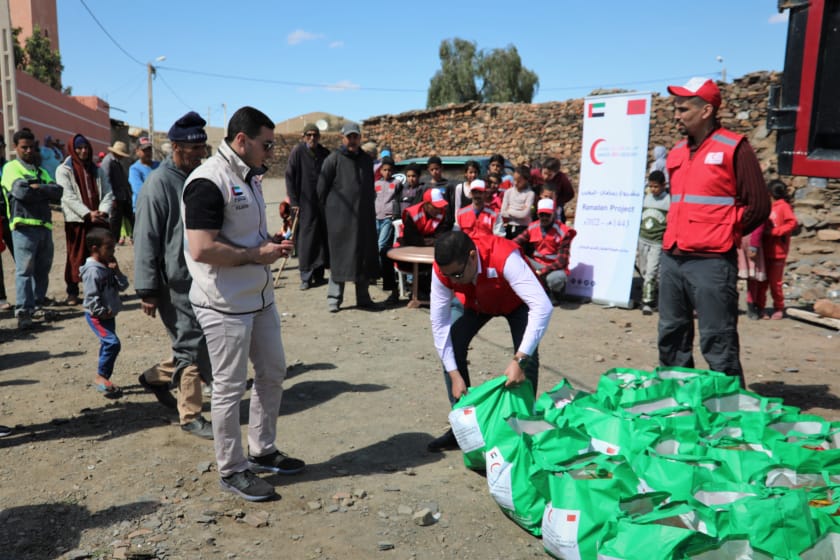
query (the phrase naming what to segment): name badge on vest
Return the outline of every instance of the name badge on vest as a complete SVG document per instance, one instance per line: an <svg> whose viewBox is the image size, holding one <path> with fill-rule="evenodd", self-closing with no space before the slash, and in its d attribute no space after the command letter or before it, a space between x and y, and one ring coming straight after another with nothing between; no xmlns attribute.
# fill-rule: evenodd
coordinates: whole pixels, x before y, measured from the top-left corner
<svg viewBox="0 0 840 560"><path fill-rule="evenodd" d="M706 155L704 163L711 165L722 165L723 163L724 156L723 152L711 152Z"/></svg>
<svg viewBox="0 0 840 560"><path fill-rule="evenodd" d="M487 277L490 278L498 278L498 273L496 269L494 268L488 268L487 273Z"/></svg>

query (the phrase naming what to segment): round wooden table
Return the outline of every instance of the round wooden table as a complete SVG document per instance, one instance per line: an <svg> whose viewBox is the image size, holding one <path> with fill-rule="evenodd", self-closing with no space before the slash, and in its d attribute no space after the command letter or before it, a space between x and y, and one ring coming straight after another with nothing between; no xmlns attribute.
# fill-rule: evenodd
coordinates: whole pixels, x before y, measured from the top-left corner
<svg viewBox="0 0 840 560"><path fill-rule="evenodd" d="M387 254L388 258L394 261L399 262L411 263L413 267L412 293L411 298L407 305L408 308L417 308L424 304L428 304L428 301L421 301L418 296L419 276L419 264L427 264L431 265L434 261L434 246L403 246L390 249Z"/></svg>

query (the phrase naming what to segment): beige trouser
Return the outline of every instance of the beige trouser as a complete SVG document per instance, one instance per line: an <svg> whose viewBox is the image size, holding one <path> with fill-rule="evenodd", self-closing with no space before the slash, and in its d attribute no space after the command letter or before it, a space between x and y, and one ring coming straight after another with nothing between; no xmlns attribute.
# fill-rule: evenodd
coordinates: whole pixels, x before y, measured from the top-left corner
<svg viewBox="0 0 840 560"><path fill-rule="evenodd" d="M178 388L177 403L181 426L196 419L201 415L202 407L202 394L201 379L198 367L194 365L189 365L182 370ZM154 385L170 385L176 368L174 358L170 358L146 370L143 375L147 382Z"/></svg>
<svg viewBox="0 0 840 560"><path fill-rule="evenodd" d="M260 456L274 452L278 417L283 391L282 384L286 374L285 356L281 336L281 322L275 305L257 312L237 315L228 315L210 309L194 307L195 315L204 332L213 372L213 390L211 412L216 459L220 476L225 477L248 469L248 462L241 445L240 404L246 389L249 358L253 365L255 376L250 398L248 433L248 447L251 455Z"/></svg>

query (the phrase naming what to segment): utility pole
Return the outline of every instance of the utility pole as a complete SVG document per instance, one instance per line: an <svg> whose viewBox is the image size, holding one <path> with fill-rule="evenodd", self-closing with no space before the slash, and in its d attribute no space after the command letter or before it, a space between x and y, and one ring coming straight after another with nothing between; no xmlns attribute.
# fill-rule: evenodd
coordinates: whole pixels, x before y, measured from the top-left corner
<svg viewBox="0 0 840 560"><path fill-rule="evenodd" d="M148 110L149 132L149 138L152 148L153 155L155 150L154 133L154 121L153 117L154 113L153 108L153 79L156 74L156 69L151 62L147 62L148 86ZM158 56L155 60L155 62L160 62L165 60L166 56Z"/></svg>
<svg viewBox="0 0 840 560"><path fill-rule="evenodd" d="M18 112L14 54L12 38L13 39L10 13L9 0L0 0L0 88L2 92L2 103L3 133L7 143L5 158L11 157L12 151L12 138L18 127Z"/></svg>
<svg viewBox="0 0 840 560"><path fill-rule="evenodd" d="M151 62L147 62L148 88L148 118L149 138L152 148L152 152L154 155L154 140L153 107L153 78L156 71Z"/></svg>

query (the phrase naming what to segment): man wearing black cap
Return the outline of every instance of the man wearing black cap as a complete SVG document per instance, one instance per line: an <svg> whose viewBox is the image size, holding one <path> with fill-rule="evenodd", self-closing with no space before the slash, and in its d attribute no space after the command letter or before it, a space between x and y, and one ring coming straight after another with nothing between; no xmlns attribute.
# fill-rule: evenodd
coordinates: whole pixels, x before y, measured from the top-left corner
<svg viewBox="0 0 840 560"><path fill-rule="evenodd" d="M363 309L377 309L381 306L371 300L368 289L370 279L378 277L380 272L376 226L375 195L372 160L361 148L361 132L357 123L347 122L342 129L342 146L327 157L323 164L317 187L318 197L323 208L327 227L330 257L330 275L327 298L329 312L338 312L343 299L345 281L354 281L357 307Z"/></svg>
<svg viewBox="0 0 840 560"><path fill-rule="evenodd" d="M140 384L153 393L164 406L178 409L181 429L190 434L206 439L213 439L212 425L202 415L202 378L209 384L212 378L206 342L189 301L191 279L184 257L184 236L180 208L180 198L187 176L200 165L206 151L205 120L194 112L189 112L174 123L167 134L172 144L172 152L146 179L137 201L135 229L135 285L144 313L153 318L158 311L172 343L172 358L150 368L139 376ZM178 401L171 396L170 387L178 387Z"/></svg>
<svg viewBox="0 0 840 560"><path fill-rule="evenodd" d="M687 137L673 148L667 158L667 168L670 175L671 203L664 235L660 274L658 346L661 366L693 367L694 310L697 314L700 335L700 348L711 369L738 377L744 387L737 328L738 305L736 249L743 235L747 235L767 219L770 209L769 198L759 163L751 146L744 137L721 127L717 115L721 102L720 90L712 80L693 78L683 86L668 86L668 92L675 96L675 118L679 131Z"/></svg>
<svg viewBox="0 0 840 560"><path fill-rule="evenodd" d="M315 124L307 124L304 128L302 141L291 150L286 170L285 181L291 207L298 211L298 229L295 237L301 282L300 289L305 290L324 283L325 267L328 263L327 237L326 228L317 196L316 189L319 174L324 160L329 154L329 150L320 144L320 131Z"/></svg>

